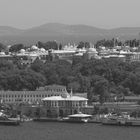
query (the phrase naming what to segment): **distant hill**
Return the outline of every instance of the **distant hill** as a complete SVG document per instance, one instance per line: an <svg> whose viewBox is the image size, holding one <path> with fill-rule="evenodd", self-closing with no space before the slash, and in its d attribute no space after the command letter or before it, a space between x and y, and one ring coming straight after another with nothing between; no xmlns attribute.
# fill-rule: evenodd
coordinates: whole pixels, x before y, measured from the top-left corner
<svg viewBox="0 0 140 140"><path fill-rule="evenodd" d="M18 29L12 27L4 26L0 26L0 42L7 43L5 44L16 43L31 44L35 44L37 41L41 41L46 42L50 40L55 40L59 42L65 43L72 42L87 41L94 42L100 39L101 39L105 38L110 39L114 37L118 37L123 40L126 39L128 39L139 38L140 28L140 27L125 27L110 29L105 29L97 28L92 26L84 25L69 25L57 23L48 23L43 25L24 30Z"/></svg>
<svg viewBox="0 0 140 140"><path fill-rule="evenodd" d="M0 36L4 36L13 35L18 35L22 34L24 30L19 29L7 26L0 26Z"/></svg>

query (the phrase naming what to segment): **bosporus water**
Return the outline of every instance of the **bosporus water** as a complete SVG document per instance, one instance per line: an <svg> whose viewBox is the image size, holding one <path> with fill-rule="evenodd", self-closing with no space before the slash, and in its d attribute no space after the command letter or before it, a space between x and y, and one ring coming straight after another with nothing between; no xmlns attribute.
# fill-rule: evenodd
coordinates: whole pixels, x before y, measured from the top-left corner
<svg viewBox="0 0 140 140"><path fill-rule="evenodd" d="M26 123L22 123L21 126L0 126L0 140L139 140L140 138L140 127L113 126L107 126L99 124L89 123L78 124L74 123L70 123L42 122L24 122Z"/></svg>

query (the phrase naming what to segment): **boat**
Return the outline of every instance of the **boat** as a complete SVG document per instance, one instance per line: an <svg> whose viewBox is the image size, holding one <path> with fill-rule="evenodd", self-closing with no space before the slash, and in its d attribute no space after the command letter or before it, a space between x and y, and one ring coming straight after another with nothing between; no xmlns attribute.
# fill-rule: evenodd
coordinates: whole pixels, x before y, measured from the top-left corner
<svg viewBox="0 0 140 140"><path fill-rule="evenodd" d="M20 121L16 120L12 120L4 116L0 116L0 125L20 125Z"/></svg>
<svg viewBox="0 0 140 140"><path fill-rule="evenodd" d="M140 126L140 118L133 118L131 117L125 120L125 125L128 126Z"/></svg>
<svg viewBox="0 0 140 140"><path fill-rule="evenodd" d="M81 113L70 115L68 115L68 117L62 119L62 122L66 122L77 123L87 123L90 119L92 116L93 115L85 114L84 114L80 112Z"/></svg>
<svg viewBox="0 0 140 140"><path fill-rule="evenodd" d="M7 117L7 115L3 114L5 113L0 112L0 125L20 125L20 121L18 120L13 120Z"/></svg>
<svg viewBox="0 0 140 140"><path fill-rule="evenodd" d="M115 115L110 114L112 115L108 115L101 119L103 120L101 121L103 125L119 125L118 116L114 114Z"/></svg>
<svg viewBox="0 0 140 140"><path fill-rule="evenodd" d="M118 114L114 115L110 114L112 115L108 115L105 117L104 118L102 121L102 124L107 125L112 125L127 126L140 126L140 118L138 118L130 117L130 115L125 113L126 114L122 113L121 115L116 115Z"/></svg>

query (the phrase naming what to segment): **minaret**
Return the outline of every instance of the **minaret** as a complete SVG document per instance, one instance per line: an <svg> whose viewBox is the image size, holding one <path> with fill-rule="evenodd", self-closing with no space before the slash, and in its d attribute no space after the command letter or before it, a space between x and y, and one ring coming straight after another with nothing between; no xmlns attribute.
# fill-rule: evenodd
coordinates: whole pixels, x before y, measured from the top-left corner
<svg viewBox="0 0 140 140"><path fill-rule="evenodd" d="M139 38L138 41L139 39L138 43L139 41L139 46L137 47L140 47L140 32L139 34Z"/></svg>
<svg viewBox="0 0 140 140"><path fill-rule="evenodd" d="M73 95L73 92L71 87L70 97L74 96Z"/></svg>

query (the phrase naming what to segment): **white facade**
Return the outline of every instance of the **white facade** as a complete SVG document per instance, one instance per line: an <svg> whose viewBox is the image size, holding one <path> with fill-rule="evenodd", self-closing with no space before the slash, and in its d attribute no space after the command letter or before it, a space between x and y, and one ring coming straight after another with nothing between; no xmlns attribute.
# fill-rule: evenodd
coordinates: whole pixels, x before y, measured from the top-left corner
<svg viewBox="0 0 140 140"><path fill-rule="evenodd" d="M46 86L44 90L38 91L40 90L34 91L0 91L0 96L1 102L6 103L21 103L19 102L28 103L36 103L40 102L42 98L54 96L68 96L68 93L65 86L55 85L49 85L51 86Z"/></svg>

